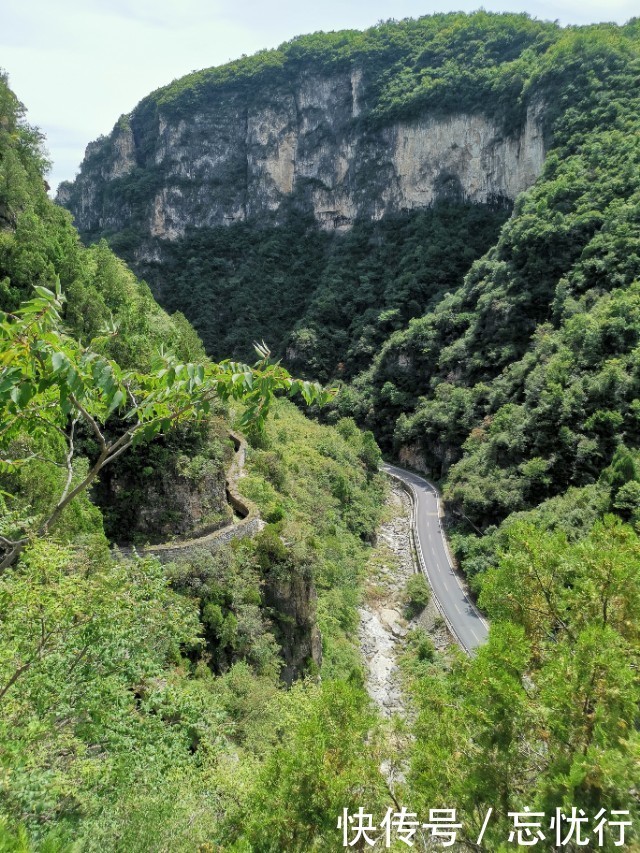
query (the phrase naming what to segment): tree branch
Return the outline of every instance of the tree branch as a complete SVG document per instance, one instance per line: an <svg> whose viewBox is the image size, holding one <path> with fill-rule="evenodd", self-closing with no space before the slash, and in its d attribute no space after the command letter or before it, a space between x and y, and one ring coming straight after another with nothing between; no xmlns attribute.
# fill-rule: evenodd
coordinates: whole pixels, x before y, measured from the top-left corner
<svg viewBox="0 0 640 853"><path fill-rule="evenodd" d="M7 683L0 691L0 703L6 694L9 690L16 682L22 674L28 670L32 666L33 660L31 660L16 669L11 677Z"/></svg>
<svg viewBox="0 0 640 853"><path fill-rule="evenodd" d="M60 501L64 500L70 488L73 476L73 468L72 464L74 453L74 431L79 418L75 418L71 423L69 434L67 437L68 443L68 451L66 455L66 459L67 477Z"/></svg>
<svg viewBox="0 0 640 853"><path fill-rule="evenodd" d="M107 446L104 436L99 427L97 422L94 418L77 399L74 394L70 394L69 398L73 404L78 410L91 427L99 443L101 450L105 450Z"/></svg>

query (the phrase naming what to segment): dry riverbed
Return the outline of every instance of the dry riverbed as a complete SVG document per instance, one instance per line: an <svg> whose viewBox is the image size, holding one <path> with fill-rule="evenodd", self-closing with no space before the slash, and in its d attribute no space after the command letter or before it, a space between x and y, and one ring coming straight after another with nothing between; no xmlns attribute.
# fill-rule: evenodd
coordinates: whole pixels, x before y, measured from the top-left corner
<svg viewBox="0 0 640 853"><path fill-rule="evenodd" d="M363 605L359 608L360 618L359 639L365 665L367 690L385 718L396 714L405 717L407 708L403 692L398 661L406 642L407 636L412 629L420 627L427 631L437 649L443 650L450 644L450 637L440 618L433 601L416 618L406 619L405 588L407 581L415 571L411 533L411 506L407 494L396 482L392 482L386 508L386 519L379 528L377 545L371 556Z"/></svg>

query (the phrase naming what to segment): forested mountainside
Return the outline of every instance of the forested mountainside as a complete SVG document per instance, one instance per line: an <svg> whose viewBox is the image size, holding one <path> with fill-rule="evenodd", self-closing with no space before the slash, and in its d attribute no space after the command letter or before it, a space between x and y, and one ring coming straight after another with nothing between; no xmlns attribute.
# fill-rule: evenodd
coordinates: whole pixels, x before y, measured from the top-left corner
<svg viewBox="0 0 640 853"><path fill-rule="evenodd" d="M600 412L612 408L588 377L633 347L633 336L607 334L587 356L579 329L586 319L600 326L608 313L629 313L617 303L638 274L638 23L561 28L521 16L480 14L435 16L381 25L370 30L303 37L270 52L186 77L150 95L105 138L91 145L75 184L61 188L60 199L71 209L85 238L103 236L147 278L162 304L191 318L212 355L249 355L252 341L264 339L296 369L322 379L349 383L337 407L373 429L382 446L410 458L439 480L451 473L458 505L480 527L573 485L588 483L612 458ZM475 460L462 466L463 443L507 404L514 406L526 437L498 458L478 442L466 450ZM335 228L322 216L317 193L354 193L363 203ZM268 186L286 138L295 172L289 186L270 197ZM540 383L560 381L574 389L547 417ZM517 172L522 159L538 163L512 191L502 191L496 182ZM612 405L631 436L633 388ZM476 507L468 474L479 472L495 483ZM331 85L346 75L354 80L349 111ZM286 95L298 105L285 133L277 106ZM371 160L368 145L390 156L402 146L401 167ZM244 200L241 214L221 213L219 207L233 190ZM584 375L557 377L556 362L569 360ZM153 222L175 213L181 226L160 233ZM469 123L491 120L490 143ZM515 160L508 162L496 150L514 143ZM539 133L526 135L532 109Z"/></svg>
<svg viewBox="0 0 640 853"><path fill-rule="evenodd" d="M177 239L192 227L212 227L274 215L276 220L291 206L311 212L318 223L329 230L347 228L357 218L377 219L386 214L422 208L443 197L506 204L536 179L543 165L545 124L543 109L546 82L535 78L563 35L557 26L514 15L496 16L482 13L472 16L440 15L380 25L364 32L348 31L299 37L281 47L213 69L193 73L146 97L129 116L122 116L110 136L90 144L78 179L61 187L60 198L73 209L82 234L116 234L138 254L154 256L154 243L140 245L141 238Z"/></svg>
<svg viewBox="0 0 640 853"><path fill-rule="evenodd" d="M519 16L482 15L438 16L381 25L363 33L354 31L301 37L275 50L183 78L143 100L130 115L121 118L110 136L91 143L76 181L61 185L57 199L73 212L79 231L88 241L102 236L146 278L163 305L184 311L200 333L210 354L245 354L253 338L266 335L275 353L290 349L313 372L358 371L388 336L446 292L457 287L470 263L494 244L498 230L519 192L532 185L541 171L552 123L543 98L556 97L557 81L545 77L543 69L563 33L558 27ZM272 322L265 329L253 306L258 298ZM349 239L330 239L353 229ZM390 253L387 243L406 243ZM328 312L340 291L341 305ZM467 227L456 219L470 216Z"/></svg>
<svg viewBox="0 0 640 853"><path fill-rule="evenodd" d="M539 849L556 849L550 818L583 809L589 845L620 850L615 822L596 834L598 815L626 821L626 848L639 844L640 458L640 23L561 28L521 16L478 13L382 24L366 32L315 34L228 66L191 75L149 96L105 138L90 146L78 180L59 191L90 247L81 247L68 215L45 198L40 140L21 120L19 105L5 85L0 88L0 296L4 310L24 313L2 319L2 350L23 363L23 350L63 345L66 360L30 361L18 384L6 353L0 362L2 547L22 530L35 532L0 578L0 842L9 850L343 850L337 817L361 807L378 821L401 805L425 819L432 807L457 809L459 845L492 851L509 850L514 810L544 813ZM377 443L426 473L443 486L452 547L491 623L489 642L470 659L453 649L438 652L424 633L407 639L403 668L408 718L386 727L367 701L356 635L358 602L383 499ZM220 480L229 422L263 412L248 368L226 370L208 358L247 357L251 340L264 338L298 372L340 387L313 422L287 401L273 405L262 431L254 430L242 489L268 523L263 532L216 554L200 554L163 568L153 558L112 560L107 544L125 523L129 542L165 536L167 523L194 530L202 519L181 515L144 521L133 512L162 476ZM127 368L162 420L113 478L78 496L50 526L38 526L64 484L74 389L81 388L117 437L128 414L115 379ZM12 422L34 399L63 424L54 441L30 422L21 434ZM79 431L72 483L82 478L98 451L91 423ZM286 691L279 676L297 646L311 650L319 626L323 652L294 662L298 680ZM209 357L183 314L166 314L113 252L130 261L169 311L183 310L201 332ZM167 384L195 417L175 429L168 420ZM263 362L255 370L272 389L289 387L285 376ZM66 296L63 332L51 313L58 279ZM198 389L215 378L217 403L205 411ZM159 366L153 352L161 342L177 353ZM85 367L83 347L112 373ZM313 401L314 386L292 382Z"/></svg>

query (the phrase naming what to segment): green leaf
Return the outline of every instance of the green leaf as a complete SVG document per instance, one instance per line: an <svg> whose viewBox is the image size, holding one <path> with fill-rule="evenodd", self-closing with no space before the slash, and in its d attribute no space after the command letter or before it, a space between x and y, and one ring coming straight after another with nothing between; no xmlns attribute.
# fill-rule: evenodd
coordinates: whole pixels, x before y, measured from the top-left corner
<svg viewBox="0 0 640 853"><path fill-rule="evenodd" d="M122 390L118 389L114 393L109 403L106 415L107 417L111 415L116 409L120 407L125 400L125 395Z"/></svg>
<svg viewBox="0 0 640 853"><path fill-rule="evenodd" d="M46 299L53 300L56 298L56 294L55 294L50 290L43 286L37 285L33 287L37 294Z"/></svg>
<svg viewBox="0 0 640 853"><path fill-rule="evenodd" d="M55 352L52 357L52 363L53 373L56 374L63 370L64 368L68 366L68 360L65 354L61 352Z"/></svg>

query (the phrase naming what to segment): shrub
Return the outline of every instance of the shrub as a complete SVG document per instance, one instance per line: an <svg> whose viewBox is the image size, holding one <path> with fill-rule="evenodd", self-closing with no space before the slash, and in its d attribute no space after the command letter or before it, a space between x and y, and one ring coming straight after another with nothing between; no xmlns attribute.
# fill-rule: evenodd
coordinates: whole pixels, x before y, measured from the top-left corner
<svg viewBox="0 0 640 853"><path fill-rule="evenodd" d="M426 607L430 600L430 590L424 575L420 574L414 574L407 582L405 589L405 597L407 601L407 610L409 615L413 616L418 614Z"/></svg>

